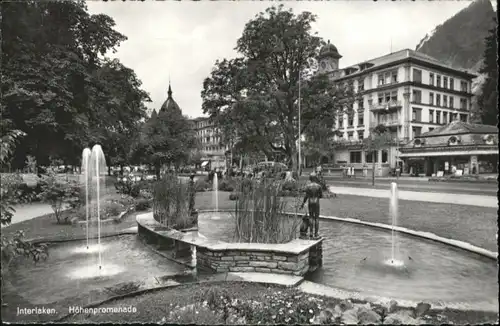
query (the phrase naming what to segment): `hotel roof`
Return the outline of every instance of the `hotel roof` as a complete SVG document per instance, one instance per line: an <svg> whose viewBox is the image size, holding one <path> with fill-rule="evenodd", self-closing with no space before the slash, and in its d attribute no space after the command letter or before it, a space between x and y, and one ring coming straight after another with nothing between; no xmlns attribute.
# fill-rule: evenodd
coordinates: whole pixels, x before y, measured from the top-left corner
<svg viewBox="0 0 500 326"><path fill-rule="evenodd" d="M454 71L458 73L465 74L472 78L476 77L476 75L465 69L459 69L445 64L437 59L410 49L404 49L399 51L352 65L347 67L341 68L342 71L355 69L357 72L347 75L343 75L339 78L350 77L371 71L382 69L389 66L393 63L409 60L424 62L432 65L439 69L440 68ZM366 69L359 69L362 67L366 67Z"/></svg>

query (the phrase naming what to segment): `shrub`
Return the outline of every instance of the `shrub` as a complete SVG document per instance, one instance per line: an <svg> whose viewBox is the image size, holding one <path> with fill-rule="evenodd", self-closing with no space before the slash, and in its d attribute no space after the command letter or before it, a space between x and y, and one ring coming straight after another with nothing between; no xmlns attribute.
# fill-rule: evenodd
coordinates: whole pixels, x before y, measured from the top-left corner
<svg viewBox="0 0 500 326"><path fill-rule="evenodd" d="M13 214L16 210L12 207L19 202L19 197L21 193L19 187L22 182L22 177L18 174L5 174L1 176L1 181L0 212L1 224L6 225L10 224Z"/></svg>
<svg viewBox="0 0 500 326"><path fill-rule="evenodd" d="M295 239L301 223L301 219L290 217L284 214L286 211L286 202L281 199L279 195L279 183L265 182L260 183L254 182L249 191L241 192L236 202L234 235L235 241L242 242L265 243L285 243Z"/></svg>
<svg viewBox="0 0 500 326"><path fill-rule="evenodd" d="M61 223L62 213L65 204L68 204L72 209L79 207L81 203L80 188L77 182L73 181L66 181L58 180L55 174L51 173L44 181L42 188L42 192L40 196L43 200L51 205L58 223ZM70 216L66 216L63 221L67 223Z"/></svg>
<svg viewBox="0 0 500 326"><path fill-rule="evenodd" d="M140 198L136 201L135 206L135 210L138 211L144 211L150 208L151 204L150 205L150 200L149 200L145 198Z"/></svg>
<svg viewBox="0 0 500 326"><path fill-rule="evenodd" d="M227 179L224 179L219 183L218 188L219 191L232 192L236 187L236 181L233 179L225 178Z"/></svg>
<svg viewBox="0 0 500 326"><path fill-rule="evenodd" d="M239 196L239 193L234 193L234 192L230 194L229 199L229 200L234 201L234 200L238 200Z"/></svg>
<svg viewBox="0 0 500 326"><path fill-rule="evenodd" d="M106 202L101 210L102 211L104 212L104 216L107 217L113 217L117 216L122 212L125 210L124 206L117 202Z"/></svg>
<svg viewBox="0 0 500 326"><path fill-rule="evenodd" d="M195 188L196 192L202 192L208 189L211 189L212 187L210 183L205 180L200 178L195 183Z"/></svg>
<svg viewBox="0 0 500 326"><path fill-rule="evenodd" d="M3 289L5 279L7 278L10 264L18 257L22 257L31 258L35 264L40 260L46 260L48 256L48 248L46 244L33 244L24 240L24 235L23 231L17 231L12 238L2 236L1 241L1 270L0 281Z"/></svg>
<svg viewBox="0 0 500 326"><path fill-rule="evenodd" d="M213 325L222 324L224 321L222 316L211 310L208 307L201 304L192 304L181 307L177 307L169 313L169 317L161 321L176 324L181 324L204 325Z"/></svg>
<svg viewBox="0 0 500 326"><path fill-rule="evenodd" d="M115 187L118 192L119 193L129 195L135 198L139 196L141 188L141 184L139 182L133 181L131 178L125 177L115 182Z"/></svg>
<svg viewBox="0 0 500 326"><path fill-rule="evenodd" d="M154 218L168 228L182 229L193 226L194 220L189 211L189 193L188 184L183 183L176 175L166 175L164 178L156 182L153 195L153 210Z"/></svg>

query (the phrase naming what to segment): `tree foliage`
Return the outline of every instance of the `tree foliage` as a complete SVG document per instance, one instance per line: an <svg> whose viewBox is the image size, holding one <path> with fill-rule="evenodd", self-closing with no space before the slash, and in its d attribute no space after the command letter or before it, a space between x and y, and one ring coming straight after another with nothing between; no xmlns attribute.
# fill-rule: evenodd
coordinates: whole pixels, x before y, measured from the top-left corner
<svg viewBox="0 0 500 326"><path fill-rule="evenodd" d="M3 65L2 74L2 118L11 121L14 129L27 133L17 150L23 155L30 154L35 156L38 164L49 164L49 157L60 158L71 164L77 164L83 147L102 142L103 148L112 147L105 143L110 133L126 130L144 115L143 101L148 100L147 94L140 90L140 83L132 70L125 67L116 60L109 60L104 57L108 51L114 51L127 37L114 30L114 20L106 15L89 15L83 1L58 1L50 2L24 1L2 4ZM17 161L20 165L24 163L24 158Z"/></svg>
<svg viewBox="0 0 500 326"><path fill-rule="evenodd" d="M478 101L480 108L481 120L483 124L492 125L497 125L498 119L498 90L497 86L498 80L498 72L497 57L498 53L497 34L497 30L495 26L490 31L485 40L485 51L483 57L483 65L479 72L487 75L486 79L483 85Z"/></svg>
<svg viewBox="0 0 500 326"><path fill-rule="evenodd" d="M227 131L237 132L237 138L244 143L258 144L260 150L270 158L275 150L286 155L296 165L296 144L300 133L308 133L318 120L332 127L337 115L351 109L354 96L351 85L334 83L325 75L316 74L316 59L324 42L311 32L311 25L317 18L307 11L296 15L290 10L283 10L283 6L269 8L247 23L236 47L240 57L228 60L217 61L210 77L205 79L202 92L203 110L221 127L221 131L227 135ZM301 95L301 123L299 132L298 116L299 78Z"/></svg>
<svg viewBox="0 0 500 326"><path fill-rule="evenodd" d="M165 110L158 113L156 117L152 117L143 124L137 140L132 150L132 158L134 162L151 164L155 167L158 178L161 166L168 164L173 164L178 166L189 161L191 152L197 148L197 142L195 132L191 122L187 117L183 116L181 110Z"/></svg>

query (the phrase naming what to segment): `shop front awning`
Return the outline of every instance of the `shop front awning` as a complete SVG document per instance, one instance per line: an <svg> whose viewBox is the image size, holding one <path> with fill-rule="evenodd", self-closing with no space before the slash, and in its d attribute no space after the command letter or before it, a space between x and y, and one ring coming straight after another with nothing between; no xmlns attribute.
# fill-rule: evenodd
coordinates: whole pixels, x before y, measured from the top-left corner
<svg viewBox="0 0 500 326"><path fill-rule="evenodd" d="M447 156L459 156L482 155L499 155L498 149L497 151L493 150L472 150L470 151L431 151L413 152L401 153L398 155L400 158L415 157L426 157Z"/></svg>
<svg viewBox="0 0 500 326"><path fill-rule="evenodd" d="M207 165L208 165L209 161L205 161L203 162L202 162L201 166L204 167Z"/></svg>

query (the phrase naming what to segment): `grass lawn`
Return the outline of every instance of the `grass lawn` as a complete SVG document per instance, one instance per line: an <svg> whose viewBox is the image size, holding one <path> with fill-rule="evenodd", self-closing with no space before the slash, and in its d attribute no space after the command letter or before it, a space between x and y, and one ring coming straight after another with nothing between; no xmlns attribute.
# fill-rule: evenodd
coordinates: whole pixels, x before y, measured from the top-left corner
<svg viewBox="0 0 500 326"><path fill-rule="evenodd" d="M497 210L493 208L468 206L464 205L433 203L399 200L399 226L421 231L431 232L443 237L464 241L489 250L497 251L497 242L495 237L497 230ZM321 199L321 209L320 214L324 215L358 219L366 221L390 224L389 209L389 199L355 196L338 194L337 198ZM201 210L214 208L212 192L197 193L196 202L196 207ZM229 201L229 192L219 192L219 209L234 209L235 201ZM296 199L288 198L287 200L291 203ZM290 203L290 211L293 211Z"/></svg>
<svg viewBox="0 0 500 326"><path fill-rule="evenodd" d="M226 320L222 312L224 307L228 308L231 314L239 313L246 315L248 323L273 324L296 323L307 324L309 319L327 307L333 308L341 302L337 299L306 294L293 289L253 283L233 282L217 282L213 283L186 284L108 303L102 306L107 308L124 307L135 307L137 312L129 314L91 314L74 316L68 319L69 323L79 323L83 322L98 323L111 322L120 323L125 320L129 322L156 323L162 321L172 324L225 324ZM449 310L438 312L431 310L425 320L426 324L441 324L445 320L455 323L482 323L493 322L497 320L497 315L493 313L455 311ZM182 314L182 307L196 304L196 312L188 309ZM207 308L201 306L206 300Z"/></svg>

